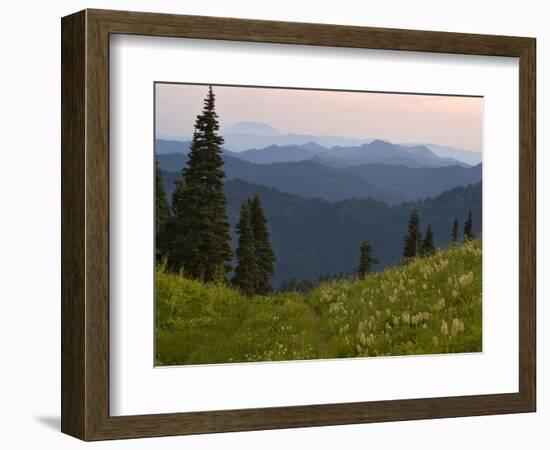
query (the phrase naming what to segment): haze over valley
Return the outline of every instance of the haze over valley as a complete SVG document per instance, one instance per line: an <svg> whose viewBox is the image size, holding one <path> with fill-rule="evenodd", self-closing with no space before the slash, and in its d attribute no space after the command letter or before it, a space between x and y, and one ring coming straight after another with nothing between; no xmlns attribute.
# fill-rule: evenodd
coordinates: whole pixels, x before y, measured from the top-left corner
<svg viewBox="0 0 550 450"><path fill-rule="evenodd" d="M227 128L222 134L225 140L222 151L228 215L232 230L238 221L240 204L258 193L265 211L274 252L278 256L272 281L275 287L291 278L315 280L321 276L352 273L361 241L367 236L380 259L375 271L397 264L402 254L402 238L411 209L416 206L425 226L430 221L437 246L444 247L450 243L450 230L454 220L464 221L468 210L472 210L476 233L481 233L482 177L481 153L430 144L395 144L379 139L364 141L346 137L282 134L268 124L245 122ZM190 141L157 139L155 149L157 163L160 171L169 200L187 163ZM233 232L233 247L237 237Z"/></svg>

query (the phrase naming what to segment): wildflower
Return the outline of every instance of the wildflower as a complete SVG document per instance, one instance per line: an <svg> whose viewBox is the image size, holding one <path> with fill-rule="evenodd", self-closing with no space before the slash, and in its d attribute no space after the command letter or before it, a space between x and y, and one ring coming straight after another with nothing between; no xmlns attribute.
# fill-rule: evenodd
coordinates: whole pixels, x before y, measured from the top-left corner
<svg viewBox="0 0 550 450"><path fill-rule="evenodd" d="M453 298L457 298L459 296L459 292L455 290L452 291L452 296Z"/></svg>
<svg viewBox="0 0 550 450"><path fill-rule="evenodd" d="M451 329L451 333L454 337L458 336L458 334L464 331L464 325L463 321L457 318L454 318L452 322Z"/></svg>
<svg viewBox="0 0 550 450"><path fill-rule="evenodd" d="M461 287L465 287L469 285L473 282L474 276L473 277L473 272L470 271L468 274L466 274L459 276L458 281L458 282Z"/></svg>
<svg viewBox="0 0 550 450"><path fill-rule="evenodd" d="M444 320L442 320L441 328L441 332L444 336L448 335L449 330L448 329L448 325L446 321Z"/></svg>
<svg viewBox="0 0 550 450"><path fill-rule="evenodd" d="M402 319L405 324L410 324L410 314L406 312L405 311L402 315Z"/></svg>

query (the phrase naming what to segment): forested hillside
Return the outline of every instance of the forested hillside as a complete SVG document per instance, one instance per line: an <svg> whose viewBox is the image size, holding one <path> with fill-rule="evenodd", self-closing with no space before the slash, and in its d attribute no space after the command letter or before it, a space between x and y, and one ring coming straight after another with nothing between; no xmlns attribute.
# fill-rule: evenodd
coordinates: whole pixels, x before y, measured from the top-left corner
<svg viewBox="0 0 550 450"><path fill-rule="evenodd" d="M456 217L462 228L469 209L473 210L473 234L480 235L482 228L482 183L451 189L434 198L391 206L373 199L353 199L340 202L330 202L317 199L306 199L262 186L247 183L241 180L228 180L223 187L227 197L227 209L233 235L233 249L236 245L235 226L238 220L240 207L243 201L259 194L268 222L272 245L277 258L272 281L275 287L294 277L298 282L304 278L316 283L321 276L334 275L352 275L359 257L359 246L364 239L369 239L380 262L373 270L378 271L401 262L403 251L403 242L411 209L416 207L420 215L422 231L431 222L436 247L444 247L450 243L453 223ZM165 184L173 183L177 176L163 173Z"/></svg>
<svg viewBox="0 0 550 450"><path fill-rule="evenodd" d="M298 280L305 278L316 282L320 276L336 274L353 275L359 258L359 248L363 240L368 239L372 244L375 255L381 263L373 267L375 271L400 263L403 252L403 241L407 228L407 223L412 209L417 208L421 221L420 225L423 232L429 221L432 227L436 247L444 247L450 243L453 223L456 217L461 225L466 219L468 209L472 210L475 235L479 235L482 228L482 183L453 189L433 199L393 206L371 199L356 199L333 203L320 200L307 200L271 189L235 180L225 182L229 220L232 225L237 222L239 207L243 200L257 193L260 197L268 221L272 245L277 258L272 279L275 286L294 277Z"/></svg>
<svg viewBox="0 0 550 450"><path fill-rule="evenodd" d="M370 197L391 204L395 204L435 196L454 187L478 183L482 178L482 166L466 167L457 165L440 167L409 167L405 165L392 165L375 163L346 167L334 167L319 159L301 160L263 164L248 162L232 153L223 152L224 165L223 169L227 180L238 179L251 183L269 187L305 198L318 198L330 201L339 201L352 198L365 198ZM160 169L164 172L166 191L170 197L175 187L174 182L180 175L182 168L187 164L187 155L182 153L158 154L157 159Z"/></svg>

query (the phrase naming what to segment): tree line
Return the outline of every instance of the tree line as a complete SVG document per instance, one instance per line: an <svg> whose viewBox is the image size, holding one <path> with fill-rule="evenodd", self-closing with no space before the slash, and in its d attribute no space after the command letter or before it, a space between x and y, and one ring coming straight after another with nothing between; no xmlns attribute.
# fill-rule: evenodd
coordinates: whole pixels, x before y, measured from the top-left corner
<svg viewBox="0 0 550 450"><path fill-rule="evenodd" d="M168 270L181 273L190 278L208 282L227 282L227 274L233 270L233 253L231 247L230 227L226 209L227 200L223 188L225 175L223 168L222 150L223 138L219 134L219 122L215 107L215 96L210 86L201 112L196 119L186 167L184 167L173 194L171 208L165 193L159 168L156 166L155 198L156 262L165 260ZM231 283L247 295L267 295L272 290L269 279L272 273L275 257L270 243L267 222L259 199L257 195L243 203L237 228L239 237L236 252L237 263Z"/></svg>
<svg viewBox="0 0 550 450"><path fill-rule="evenodd" d="M413 208L408 222L407 233L404 239L403 254L403 259L405 263L413 258L430 256L435 253L434 236L430 221L423 236L420 226L420 219L417 209ZM362 278L372 271L372 266L379 262L378 258L373 257L373 250L368 240L365 240L360 247L360 258L358 268L356 273L359 278ZM463 242L474 240L472 212L470 208L463 226ZM454 218L451 234L451 244L455 246L458 242L458 219Z"/></svg>

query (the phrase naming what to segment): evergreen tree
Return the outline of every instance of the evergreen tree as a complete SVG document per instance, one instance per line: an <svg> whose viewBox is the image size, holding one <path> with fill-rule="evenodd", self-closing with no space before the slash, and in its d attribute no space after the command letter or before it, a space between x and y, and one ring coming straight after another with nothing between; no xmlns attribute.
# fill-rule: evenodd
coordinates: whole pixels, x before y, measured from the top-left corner
<svg viewBox="0 0 550 450"><path fill-rule="evenodd" d="M403 254L405 260L416 257L417 256L422 242L422 238L420 228L420 220L416 208L413 208L409 219L408 226L408 232L405 238Z"/></svg>
<svg viewBox="0 0 550 450"><path fill-rule="evenodd" d="M267 222L261 204L259 196L255 195L253 200L249 201L250 217L250 222L253 232L254 237L255 257L257 269L256 290L256 294L267 295L271 292L272 288L270 282L270 277L274 270L273 265L276 260L269 239L269 232L267 226Z"/></svg>
<svg viewBox="0 0 550 450"><path fill-rule="evenodd" d="M155 253L156 261L160 262L164 256L165 256L169 246L169 242L167 242L167 225L171 218L171 212L166 193L164 189L162 178L157 162L155 160Z"/></svg>
<svg viewBox="0 0 550 450"><path fill-rule="evenodd" d="M430 256L434 254L435 253L435 249L433 239L433 234L431 226L431 223L428 223L424 239L423 239L421 248L420 249L420 255L423 256Z"/></svg>
<svg viewBox="0 0 550 450"><path fill-rule="evenodd" d="M376 264L380 261L372 256L372 247L368 240L363 242L360 248L360 259L359 266L357 272L358 277L362 278L366 276L367 274L371 272L372 265Z"/></svg>
<svg viewBox="0 0 550 450"><path fill-rule="evenodd" d="M471 208L468 213L468 216L466 221L464 224L464 242L470 241L474 238L473 229L472 213Z"/></svg>
<svg viewBox="0 0 550 450"><path fill-rule="evenodd" d="M166 193L164 189L162 177L157 161L155 161L155 221L156 231L158 232L161 227L166 223L170 216L170 209Z"/></svg>
<svg viewBox="0 0 550 450"><path fill-rule="evenodd" d="M240 217L237 226L237 231L239 235L238 246L236 252L237 260L237 264L232 282L237 287L246 295L251 296L255 294L257 287L257 265L254 242L254 237L251 220L250 206L246 200L241 206Z"/></svg>
<svg viewBox="0 0 550 450"><path fill-rule="evenodd" d="M458 240L458 221L455 217L453 224L453 226L451 234L451 239L452 245L456 245Z"/></svg>
<svg viewBox="0 0 550 450"><path fill-rule="evenodd" d="M202 113L197 116L187 165L182 171L182 176L173 195L173 208L175 219L175 237L171 250L169 262L172 269L181 270L188 276L206 281L211 281L225 279L225 273L230 271L232 255L230 244L229 226L226 210L226 197L223 191L224 173L222 169L223 161L221 154L222 137L218 135L219 125L215 105L215 97L210 85L204 104Z"/></svg>

